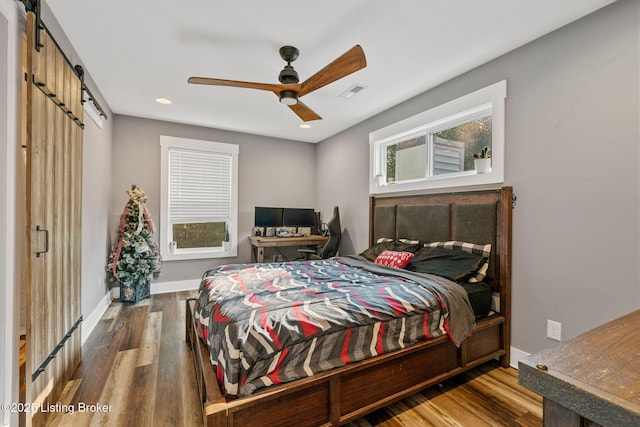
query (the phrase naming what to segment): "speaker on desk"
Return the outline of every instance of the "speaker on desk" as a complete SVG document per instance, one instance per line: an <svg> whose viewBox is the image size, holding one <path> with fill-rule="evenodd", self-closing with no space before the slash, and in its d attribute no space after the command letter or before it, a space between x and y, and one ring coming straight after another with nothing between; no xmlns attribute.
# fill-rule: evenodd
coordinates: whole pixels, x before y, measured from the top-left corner
<svg viewBox="0 0 640 427"><path fill-rule="evenodd" d="M315 223L311 230L311 234L316 235L320 235L320 227L321 223L320 218L320 212L315 212Z"/></svg>

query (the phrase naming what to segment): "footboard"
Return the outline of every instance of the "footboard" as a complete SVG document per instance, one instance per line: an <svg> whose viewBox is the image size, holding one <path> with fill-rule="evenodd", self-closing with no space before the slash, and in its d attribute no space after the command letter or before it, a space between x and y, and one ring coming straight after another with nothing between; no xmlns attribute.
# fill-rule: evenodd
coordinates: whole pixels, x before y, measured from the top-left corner
<svg viewBox="0 0 640 427"><path fill-rule="evenodd" d="M226 418L227 417L225 400L220 391L209 358L209 352L202 340L199 338L195 321L194 310L195 299L187 299L186 316L186 341L190 346L195 368L198 393L202 406L204 426L227 426Z"/></svg>
<svg viewBox="0 0 640 427"><path fill-rule="evenodd" d="M203 416L206 426L230 427L235 426L319 426L340 425L361 417L370 412L487 361L505 354L503 338L504 318L498 314L478 322L476 334L464 341L460 348L455 347L448 338L444 336L403 349L349 365L307 378L269 388L253 395L226 402L219 389L209 360L207 348L197 334L193 311L194 300L188 300L187 305L187 339L192 349L199 391L203 406Z"/></svg>

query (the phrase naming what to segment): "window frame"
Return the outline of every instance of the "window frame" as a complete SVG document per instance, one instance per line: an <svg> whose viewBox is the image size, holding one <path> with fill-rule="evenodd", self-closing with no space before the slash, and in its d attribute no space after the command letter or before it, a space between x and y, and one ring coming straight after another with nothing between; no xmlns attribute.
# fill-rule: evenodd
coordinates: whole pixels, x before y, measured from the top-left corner
<svg viewBox="0 0 640 427"><path fill-rule="evenodd" d="M505 143L505 103L507 86L506 79L493 84L372 132L369 134L370 150L370 166L369 189L370 194L381 194L407 191L434 190L472 186L484 186L504 183ZM431 134L483 117L485 112L490 112L492 119L492 145L491 149L492 169L489 173L478 174L474 171L465 171L447 174L431 175L433 168L433 160ZM385 174L386 168L386 151L389 146L427 133L427 155L425 163L426 178L387 183Z"/></svg>
<svg viewBox="0 0 640 427"><path fill-rule="evenodd" d="M159 235L159 241L160 253L164 262L165 261L233 257L237 256L238 250L238 165L239 145L233 144L168 136L160 135L161 153L161 205ZM172 233L169 218L169 152L171 148L231 155L231 217L228 229L230 238L229 248L225 250L224 246L212 250L208 248L179 249L173 252L169 250L169 237Z"/></svg>

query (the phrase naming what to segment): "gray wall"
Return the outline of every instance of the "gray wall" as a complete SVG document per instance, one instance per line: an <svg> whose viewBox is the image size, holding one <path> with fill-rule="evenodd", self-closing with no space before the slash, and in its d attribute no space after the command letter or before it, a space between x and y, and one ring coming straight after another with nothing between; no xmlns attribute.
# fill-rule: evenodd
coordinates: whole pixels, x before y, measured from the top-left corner
<svg viewBox="0 0 640 427"><path fill-rule="evenodd" d="M105 265L108 254L109 215L111 198L112 150L113 116L108 112L109 119L104 122L102 129L98 128L91 119L85 116L85 127L83 137L83 189L82 212L82 246L83 250L82 267L82 313L85 318L92 312L107 292L109 287L106 278Z"/></svg>
<svg viewBox="0 0 640 427"><path fill-rule="evenodd" d="M159 282L166 282L197 279L208 269L220 264L235 262L250 262L250 247L248 239L253 227L254 206L314 207L315 195L315 147L311 144L220 130L126 116L115 116L113 163L115 172L112 176L111 227L111 238L116 239L116 226L127 199L126 191L133 184L139 185L147 194L149 199L147 206L155 223L160 224L160 136L164 135L235 144L239 144L239 257L201 260L164 262Z"/></svg>
<svg viewBox="0 0 640 427"><path fill-rule="evenodd" d="M368 133L444 102L506 78L508 82L506 118L506 165L505 184L513 186L519 200L514 212L513 255L513 317L512 346L525 352L535 352L555 344L546 338L546 319L561 321L563 340L640 307L640 163L639 108L640 1L626 0L614 4L418 96L319 144L317 148L317 205L326 211L335 203L341 207L342 223L349 237L342 247L343 252L358 252L367 247L367 214L369 144ZM328 169L334 171L329 178L320 172Z"/></svg>

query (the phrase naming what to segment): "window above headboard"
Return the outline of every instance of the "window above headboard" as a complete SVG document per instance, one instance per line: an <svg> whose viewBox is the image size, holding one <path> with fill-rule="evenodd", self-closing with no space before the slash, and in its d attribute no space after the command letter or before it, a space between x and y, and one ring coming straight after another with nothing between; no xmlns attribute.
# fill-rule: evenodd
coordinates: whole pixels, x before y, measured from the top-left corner
<svg viewBox="0 0 640 427"><path fill-rule="evenodd" d="M370 194L379 194L409 191L452 188L496 184L504 182L504 146L506 79L383 128L370 133ZM488 164L484 170L474 157L487 157L479 160Z"/></svg>

